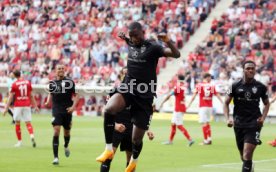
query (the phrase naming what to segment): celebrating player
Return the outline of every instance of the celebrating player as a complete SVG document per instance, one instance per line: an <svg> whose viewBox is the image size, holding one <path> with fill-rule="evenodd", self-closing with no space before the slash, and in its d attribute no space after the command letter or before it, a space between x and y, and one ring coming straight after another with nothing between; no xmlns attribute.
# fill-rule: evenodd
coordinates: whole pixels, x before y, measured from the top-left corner
<svg viewBox="0 0 276 172"><path fill-rule="evenodd" d="M204 138L202 145L210 145L212 144L211 133L210 118L213 112L213 102L212 104L213 96L215 94L222 104L223 102L220 96L216 91L215 86L210 83L211 81L211 76L209 73L205 73L203 77L203 82L197 85L196 90L193 95L187 107L187 109L190 107L195 98L198 93L199 95L199 100L200 98L199 107L199 121L202 125L202 129Z"/></svg>
<svg viewBox="0 0 276 172"><path fill-rule="evenodd" d="M161 109L164 103L173 95L175 96L175 107L171 121L171 132L169 140L170 141L164 142L164 144L169 145L173 143L173 140L176 132L176 128L178 128L188 140L188 145L191 146L195 143L194 142L190 136L188 132L183 125L183 116L186 111L185 100L185 93L184 76L182 75L178 75L178 83L175 87L174 90L169 93L161 103L160 108Z"/></svg>
<svg viewBox="0 0 276 172"><path fill-rule="evenodd" d="M132 135L132 155L131 160L125 172L133 172L136 167L139 155L142 149L142 140L147 129L148 129L153 111L152 105L155 94L156 86L156 68L159 57L173 57L177 58L180 57L180 53L175 46L165 34L160 34L159 39L163 41L169 48L164 48L153 41L144 40L144 32L140 23L136 22L132 22L129 26L129 39L122 33L119 34L120 38L124 39L128 45L129 52L127 65L128 73L125 80L117 90L117 91L108 101L104 109L104 127L106 146L105 151L95 160L102 162L112 158L114 153L113 150L112 141L114 129L114 115L126 108L127 106L131 105L130 112L133 116L134 125Z"/></svg>
<svg viewBox="0 0 276 172"><path fill-rule="evenodd" d="M38 112L38 108L36 102L32 93L32 88L31 83L27 80L21 78L21 72L17 70L16 69L13 73L13 74L17 80L12 84L11 90L9 96L8 101L3 114L5 115L7 113L12 101L14 101L14 112L15 128L16 134L18 141L16 145L15 143L15 147L20 147L22 144L21 130L20 123L22 121L24 121L26 125L28 132L29 132L33 148L34 147L36 147L36 144L34 136L33 128L31 122L31 105L33 105Z"/></svg>
<svg viewBox="0 0 276 172"><path fill-rule="evenodd" d="M76 94L75 89L75 82L64 76L65 70L65 66L60 64L56 66L56 80L50 81L49 86L49 92L48 98L45 104L47 106L49 103L51 99L52 101L52 112L53 118L52 123L54 131L53 142L52 141L53 147L53 149L54 159L52 163L55 165L59 164L58 150L59 144L59 138L61 126L63 126L64 130L64 144L65 156L68 157L70 156L69 144L70 140L70 130L72 126L72 113L75 109L76 106L79 99L78 94Z"/></svg>
<svg viewBox="0 0 276 172"><path fill-rule="evenodd" d="M236 142L240 155L241 159L243 162L242 172L249 172L253 171L252 167L252 163L253 155L256 146L261 144L260 136L260 132L263 125L265 119L268 113L270 104L269 101L266 86L259 82L254 79L255 74L256 70L256 64L252 61L245 61L243 65L243 78L237 82L233 83L229 90L225 100L224 107L224 114L226 118L228 127L234 126L234 130L236 138ZM234 120L229 117L229 105L232 99L234 100L234 110L233 114ZM263 111L261 113L259 106L260 98L263 101L264 107Z"/></svg>

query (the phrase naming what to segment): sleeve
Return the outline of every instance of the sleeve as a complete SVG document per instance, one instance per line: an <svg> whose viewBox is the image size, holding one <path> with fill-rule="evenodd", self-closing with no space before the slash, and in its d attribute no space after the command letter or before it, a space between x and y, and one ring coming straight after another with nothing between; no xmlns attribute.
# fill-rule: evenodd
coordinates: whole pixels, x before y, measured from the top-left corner
<svg viewBox="0 0 276 172"><path fill-rule="evenodd" d="M226 94L231 97L234 97L235 90L236 84L234 83L232 85L231 83L231 87L230 85L227 91Z"/></svg>
<svg viewBox="0 0 276 172"><path fill-rule="evenodd" d="M261 97L263 102L268 99L268 91L267 87L263 85L262 90Z"/></svg>
<svg viewBox="0 0 276 172"><path fill-rule="evenodd" d="M164 52L164 48L160 45L158 44L154 44L154 54L156 57L157 58L164 57L165 56Z"/></svg>
<svg viewBox="0 0 276 172"><path fill-rule="evenodd" d="M12 84L10 92L15 92L16 88L16 85L14 84Z"/></svg>

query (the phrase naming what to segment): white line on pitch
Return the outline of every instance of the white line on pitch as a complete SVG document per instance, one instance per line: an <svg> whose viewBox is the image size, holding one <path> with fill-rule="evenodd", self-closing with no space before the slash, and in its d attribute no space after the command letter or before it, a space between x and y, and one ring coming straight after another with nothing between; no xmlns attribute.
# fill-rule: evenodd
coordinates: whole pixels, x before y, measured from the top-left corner
<svg viewBox="0 0 276 172"><path fill-rule="evenodd" d="M201 165L204 167L216 167L220 166L233 165L241 164L241 162L237 163L229 163L217 164L213 164ZM265 160L261 160L253 161L254 163L258 163L267 162L276 161L276 159L269 159Z"/></svg>

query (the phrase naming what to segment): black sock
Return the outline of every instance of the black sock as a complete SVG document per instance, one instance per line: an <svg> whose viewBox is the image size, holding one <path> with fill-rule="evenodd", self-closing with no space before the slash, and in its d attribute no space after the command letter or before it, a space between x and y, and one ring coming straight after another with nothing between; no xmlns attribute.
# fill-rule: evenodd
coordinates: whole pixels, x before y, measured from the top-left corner
<svg viewBox="0 0 276 172"><path fill-rule="evenodd" d="M252 160L244 160L243 163L242 172L251 172L252 166Z"/></svg>
<svg viewBox="0 0 276 172"><path fill-rule="evenodd" d="M132 148L133 154L132 155L133 159L137 159L141 151L143 146L143 142L139 143L141 144L132 144Z"/></svg>
<svg viewBox="0 0 276 172"><path fill-rule="evenodd" d="M64 136L64 147L67 148L69 144L70 140L70 135L68 136Z"/></svg>
<svg viewBox="0 0 276 172"><path fill-rule="evenodd" d="M101 164L101 167L100 172L109 172L110 167L112 159L111 161L111 159L107 159L106 161Z"/></svg>
<svg viewBox="0 0 276 172"><path fill-rule="evenodd" d="M108 144L112 143L114 128L115 123L114 119L114 115L113 115L106 113L104 115L104 124L105 140L107 144Z"/></svg>
<svg viewBox="0 0 276 172"><path fill-rule="evenodd" d="M57 158L58 157L58 153L59 141L59 136L54 136L53 139L53 149L54 157Z"/></svg>

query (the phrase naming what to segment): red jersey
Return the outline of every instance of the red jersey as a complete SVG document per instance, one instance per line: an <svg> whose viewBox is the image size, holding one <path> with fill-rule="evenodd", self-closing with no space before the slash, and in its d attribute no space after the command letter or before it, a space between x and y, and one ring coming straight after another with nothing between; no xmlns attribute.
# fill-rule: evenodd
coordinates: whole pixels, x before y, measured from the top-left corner
<svg viewBox="0 0 276 172"><path fill-rule="evenodd" d="M209 83L207 83L203 82L203 83L198 84L196 88L197 92L199 95L200 100L199 105L199 107L213 107L212 100L214 94L218 94L216 92L215 86Z"/></svg>
<svg viewBox="0 0 276 172"><path fill-rule="evenodd" d="M27 107L31 105L31 97L30 97L32 89L31 83L28 81L23 79L19 79L12 84L11 92L14 93L14 107Z"/></svg>
<svg viewBox="0 0 276 172"><path fill-rule="evenodd" d="M180 85L175 86L174 90L173 94L174 92L175 98L175 112L186 112L185 99L185 91L184 84L180 84Z"/></svg>

